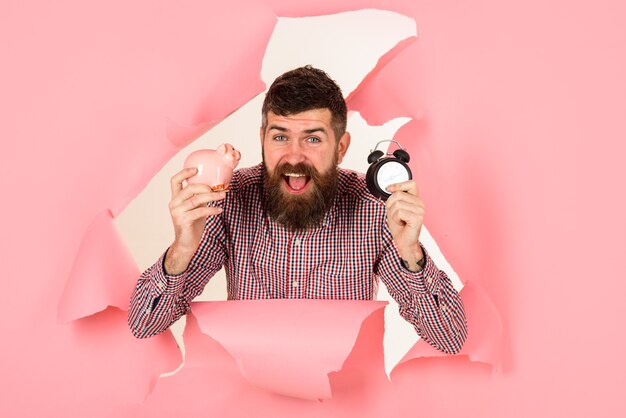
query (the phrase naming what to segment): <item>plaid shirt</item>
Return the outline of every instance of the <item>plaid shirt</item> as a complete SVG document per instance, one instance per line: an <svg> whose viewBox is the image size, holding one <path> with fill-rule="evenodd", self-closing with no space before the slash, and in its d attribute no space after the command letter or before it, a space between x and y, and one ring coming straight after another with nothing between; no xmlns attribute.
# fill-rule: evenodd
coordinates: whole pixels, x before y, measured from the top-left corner
<svg viewBox="0 0 626 418"><path fill-rule="evenodd" d="M226 198L218 204L225 208L221 215L208 218L200 246L186 271L178 276L164 273L163 263L165 254L140 276L132 296L129 312L129 324L135 336L142 338L160 333L189 311L191 300L201 293L209 279L224 266L227 275L228 299L296 298L369 300L375 298L379 278L383 281L392 297L398 302L401 315L414 326L419 335L436 348L447 353L459 352L467 333L466 321L462 302L445 273L437 268L424 249L425 265L422 271L415 273L404 268L387 225L385 204L371 195L366 187L363 175L340 168L337 194L333 204L319 227L293 232L270 219L263 208L263 166L259 165L234 172Z"/></svg>

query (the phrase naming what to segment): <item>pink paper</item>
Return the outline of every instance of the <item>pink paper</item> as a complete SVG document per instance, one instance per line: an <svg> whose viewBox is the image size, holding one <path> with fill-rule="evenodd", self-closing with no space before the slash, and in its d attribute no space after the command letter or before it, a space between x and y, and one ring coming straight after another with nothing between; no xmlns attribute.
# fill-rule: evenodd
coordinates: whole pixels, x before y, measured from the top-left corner
<svg viewBox="0 0 626 418"><path fill-rule="evenodd" d="M138 340L129 333L127 326L127 313L115 308L108 309L64 325L57 325L53 318L40 320L46 327L34 324L30 330L34 334L14 340L14 347L3 348L2 383L3 394L0 398L0 416L5 417L56 416L73 416L78 411L82 411L80 415L99 418L120 417L129 417L129 405L142 403L151 392L161 374L175 370L182 361L180 352L170 331L150 340ZM7 392L16 395L8 397Z"/></svg>
<svg viewBox="0 0 626 418"><path fill-rule="evenodd" d="M387 302L367 301L294 300L247 300L245 301L207 302L193 303L192 309L203 332L218 341L236 361L243 376L254 385L276 393L306 399L329 399L331 395L328 373L338 371L353 347L362 322L375 311L384 307Z"/></svg>
<svg viewBox="0 0 626 418"><path fill-rule="evenodd" d="M60 322L66 322L90 315L103 310L109 306L116 307L124 311L128 309L128 296L132 291L140 272L132 256L123 241L115 226L110 212L106 211L97 216L88 229L82 241L68 280L60 300L58 310L58 318Z"/></svg>
<svg viewBox="0 0 626 418"><path fill-rule="evenodd" d="M138 416L152 417L166 417L174 415L196 415L201 411L212 411L222 416L238 406L247 403L237 401L239 394L245 393L248 400L251 393L259 393L264 391L250 385L242 376L234 360L223 347L214 340L201 332L194 314L188 314L184 333L185 349L185 362L183 368L174 375L159 378L154 390L144 404L137 406ZM226 409L224 405L232 405Z"/></svg>
<svg viewBox="0 0 626 418"><path fill-rule="evenodd" d="M384 329L384 313L382 308L376 310L363 321L351 352L345 360L340 371L330 373L328 377L332 391L332 398L321 402L277 394L251 384L243 377L235 360L217 341L202 333L193 314L188 315L184 336L186 353L184 366L177 374L159 379L154 390L143 405L135 405L136 416L155 418L182 414L197 415L209 411L222 417L264 416L281 417L334 417L353 416L377 418L385 415L388 408L385 403L380 403L381 399L390 400L390 386L384 371L384 357L382 349L382 341Z"/></svg>
<svg viewBox="0 0 626 418"><path fill-rule="evenodd" d="M387 89L393 81L386 79L382 82L377 79L381 70L414 42L418 42L418 38L412 37L401 42L379 59L376 66L362 81L357 88L346 97L346 101L350 110L358 111L365 120L371 125L380 125L394 118L405 117L419 118L423 111L415 104L420 100L419 95L397 94Z"/></svg>

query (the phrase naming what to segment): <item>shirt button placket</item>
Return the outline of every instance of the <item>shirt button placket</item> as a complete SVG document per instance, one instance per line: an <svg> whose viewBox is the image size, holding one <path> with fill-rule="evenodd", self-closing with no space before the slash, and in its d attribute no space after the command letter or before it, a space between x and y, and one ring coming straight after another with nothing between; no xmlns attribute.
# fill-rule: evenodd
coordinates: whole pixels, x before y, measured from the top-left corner
<svg viewBox="0 0 626 418"><path fill-rule="evenodd" d="M291 275L292 279L290 283L290 292L291 298L300 298L302 290L300 284L299 276L301 265L301 238L297 237L293 239L292 252L292 264Z"/></svg>

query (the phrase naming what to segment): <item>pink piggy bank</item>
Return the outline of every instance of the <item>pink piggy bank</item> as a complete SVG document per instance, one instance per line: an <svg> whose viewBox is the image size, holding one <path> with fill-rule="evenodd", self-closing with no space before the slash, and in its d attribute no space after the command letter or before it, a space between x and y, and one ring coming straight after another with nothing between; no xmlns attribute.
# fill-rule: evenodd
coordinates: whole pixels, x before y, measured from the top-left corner
<svg viewBox="0 0 626 418"><path fill-rule="evenodd" d="M233 145L227 144L220 144L216 150L204 149L193 152L187 157L184 163L184 168L195 167L198 169L198 173L187 180L188 184L194 184L199 183L209 185L213 191L220 191L227 190L230 181L234 170L238 164L241 157L240 152L234 149Z"/></svg>

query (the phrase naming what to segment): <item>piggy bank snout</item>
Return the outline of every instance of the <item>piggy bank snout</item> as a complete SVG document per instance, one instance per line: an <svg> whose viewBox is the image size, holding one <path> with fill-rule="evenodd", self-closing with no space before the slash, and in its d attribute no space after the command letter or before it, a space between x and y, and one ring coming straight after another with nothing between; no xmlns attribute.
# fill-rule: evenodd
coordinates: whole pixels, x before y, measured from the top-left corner
<svg viewBox="0 0 626 418"><path fill-rule="evenodd" d="M239 160L241 159L241 155L239 151L235 150L230 144L221 144L215 151L223 158L226 163L230 165L234 168L238 165Z"/></svg>

